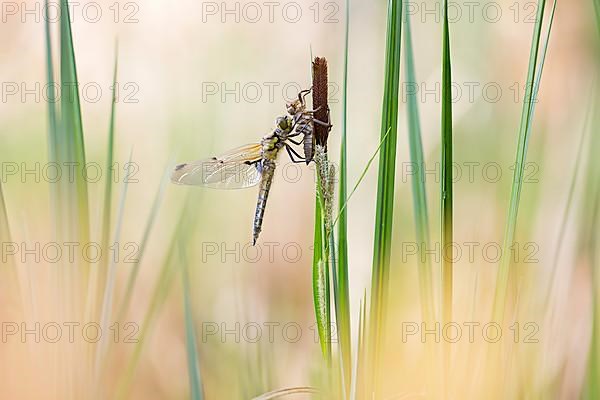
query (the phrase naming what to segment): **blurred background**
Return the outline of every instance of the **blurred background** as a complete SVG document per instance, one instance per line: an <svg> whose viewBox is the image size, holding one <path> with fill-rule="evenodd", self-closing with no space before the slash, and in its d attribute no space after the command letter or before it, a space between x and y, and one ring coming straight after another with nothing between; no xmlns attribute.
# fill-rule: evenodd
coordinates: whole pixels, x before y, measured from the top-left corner
<svg viewBox="0 0 600 400"><path fill-rule="evenodd" d="M101 384L93 380L85 318L60 315L61 297L53 275L66 258L66 245L53 239L48 153L48 94L44 28L57 8L39 1L3 2L0 50L1 95L0 124L2 187L13 247L3 240L3 262L13 254L18 273L19 295L3 297L1 398L113 398L124 384L127 398L186 398L189 394L183 283L189 284L204 394L209 399L250 398L281 387L319 385L324 367L316 334L312 289L312 256L315 167L289 163L286 155L281 156L258 245L251 248L251 225L258 190L220 191L167 184L162 194L127 311L120 320L113 317L101 337L108 337L110 358ZM246 2L146 1L116 2L100 0L70 4L87 162L91 242L100 243L105 177L113 177L112 242L117 248L101 249L115 260L115 311L122 300L135 259L164 174L176 163L209 157L243 144L260 141L299 90L311 87L310 55L328 58L331 118L330 158L338 160L342 98L345 3L341 1ZM599 36L592 1L580 0L558 3L536 111L519 214L515 260L521 315L512 316L521 335L531 335L532 342L518 341L509 373L516 398L525 385L544 398L578 398L584 384L592 326L592 290L590 270L596 267L580 234L591 218L584 204L595 199L586 178L599 162L590 150L597 127L593 120ZM455 318L464 332L454 352L453 393L468 397L469 384L483 356L484 341L468 342L465 320L485 325L491 305L510 192L518 128L536 8L536 2L508 1L454 2L450 16L454 98L455 200L455 240L462 254L455 264ZM430 257L436 267L439 262L440 111L441 85L441 2L409 2L418 85L401 84L394 237L387 343L384 398L417 398L429 389L420 335L405 336L407 324L421 324L417 271L418 257ZM351 189L379 145L385 50L386 2L351 1L348 73L348 176ZM377 172L374 164L348 204L350 281L353 332L356 336L360 301L371 277ZM428 250L415 243L411 182L414 166L410 164L406 119L406 94L418 91L426 165L432 243ZM119 57L113 171L105 169L111 102L112 76L117 40ZM114 231L125 180L128 184L119 236ZM560 244L562 220L570 192L573 202ZM74 344L67 341L66 321L76 322ZM58 60L58 23L52 23L54 55ZM51 242L64 251L58 262L52 262ZM551 297L545 297L554 267L557 273ZM57 323L63 336L56 344L50 341ZM580 171L571 190L581 140ZM183 281L176 267L187 265L188 276ZM133 171L126 175L130 153ZM146 326L147 310L155 310ZM159 297L155 288L166 282ZM175 235L184 222L183 235ZM166 261L174 248L173 262Z"/></svg>

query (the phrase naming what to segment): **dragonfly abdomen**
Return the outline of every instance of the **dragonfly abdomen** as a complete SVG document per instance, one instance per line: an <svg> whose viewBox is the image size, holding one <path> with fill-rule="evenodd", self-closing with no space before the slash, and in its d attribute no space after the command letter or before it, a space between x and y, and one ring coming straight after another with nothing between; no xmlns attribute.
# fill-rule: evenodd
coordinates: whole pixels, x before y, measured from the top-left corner
<svg viewBox="0 0 600 400"><path fill-rule="evenodd" d="M255 245L260 234L265 210L270 188L273 180L275 168L275 161L264 158L262 162L262 175L260 183L253 227L253 245Z"/></svg>

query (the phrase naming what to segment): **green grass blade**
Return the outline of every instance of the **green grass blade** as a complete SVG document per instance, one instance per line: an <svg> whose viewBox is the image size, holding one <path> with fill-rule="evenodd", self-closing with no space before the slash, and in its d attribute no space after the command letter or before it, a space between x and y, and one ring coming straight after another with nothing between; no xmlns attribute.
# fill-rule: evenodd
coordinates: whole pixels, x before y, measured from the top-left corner
<svg viewBox="0 0 600 400"><path fill-rule="evenodd" d="M345 203L347 196L347 96L348 74L349 26L349 0L346 1L345 44L344 57L342 99L342 114L341 131L342 129L339 169L339 184L338 227L338 263L340 280L340 284L344 284L344 280L342 272L346 274L345 283L347 288L348 251L347 236L347 217L345 209Z"/></svg>
<svg viewBox="0 0 600 400"><path fill-rule="evenodd" d="M190 230L195 226L195 222L198 206L198 199L188 193L186 200L181 213L178 219L177 228L172 237L169 245L169 249L161 268L151 299L150 304L146 311L140 330L137 342L127 366L117 385L116 399L123 399L128 398L128 393L147 337L150 332L155 316L164 302L170 290L174 274L177 269L175 266L176 251L179 245L184 246L190 236Z"/></svg>
<svg viewBox="0 0 600 400"><path fill-rule="evenodd" d="M58 129L57 104L56 98L54 90L48 90L48 133L47 137L48 155L48 161L55 164L58 160L57 149L60 133ZM46 18L44 22L45 34L46 65L47 83L48 87L56 87L54 75L54 67L52 53L52 38L50 24L50 19ZM58 184L56 183L49 183L50 199L50 206L53 216L51 221L54 238L58 238L58 227L61 220L61 211ZM45 7L48 9L48 0L44 0Z"/></svg>
<svg viewBox="0 0 600 400"><path fill-rule="evenodd" d="M348 257L347 216L345 209L345 201L347 197L347 102L348 68L350 8L349 0L346 0L345 38L343 76L341 139L339 170L339 201L338 208L339 216L337 248L338 252L337 265L337 285L335 298L338 299L336 320L338 337L340 345L345 392L349 394L350 388L352 362L351 357L351 330L350 319Z"/></svg>
<svg viewBox="0 0 600 400"><path fill-rule="evenodd" d="M57 126L56 98L55 98L53 90L48 90L48 121L49 125L48 130L48 158L50 162L56 162L57 156ZM54 70L52 56L51 34L49 18L45 18L45 37L46 59L46 65L47 81L48 87L56 87L54 80ZM48 10L48 0L45 0L45 6ZM54 188L55 184L51 184L51 188Z"/></svg>
<svg viewBox="0 0 600 400"><path fill-rule="evenodd" d="M509 272L511 263L510 248L513 244L515 236L519 202L522 189L523 177L527 152L527 147L531 131L531 122L534 109L531 102L535 100L535 92L540 83L536 81L536 74L538 67L538 58L545 5L545 0L538 0L537 16L531 46L527 78L527 88L523 104L516 156L508 215L505 229L501 260L498 270L492 317L494 321L502 323L504 318ZM551 19L547 30L550 32L552 25ZM548 47L548 41L544 46Z"/></svg>
<svg viewBox="0 0 600 400"><path fill-rule="evenodd" d="M365 177L372 163L379 153L382 146L389 134L390 130L389 128L388 130L382 139L377 148L368 161L360 176L349 195L345 199L342 205L338 214L334 220L333 225L334 227L338 223L341 213L346 209L349 202L360 185Z"/></svg>
<svg viewBox="0 0 600 400"><path fill-rule="evenodd" d="M546 32L546 36L545 36L541 54L540 59L536 73L535 80L533 86L533 93L532 97L530 114L528 130L530 130L533 122L533 117L537 101L541 79L544 68L551 31L551 27L553 22L557 3L557 0L554 0L553 3L549 20L549 27Z"/></svg>
<svg viewBox="0 0 600 400"><path fill-rule="evenodd" d="M412 180L412 191L417 243L424 247L429 248L430 237L425 184L423 149L418 104L417 91L409 90L407 94L407 108L409 143L410 156L412 165L417 168ZM419 279L421 299L422 318L428 323L435 321L435 313L433 289L432 267L429 257L424 260L419 259ZM406 81L407 87L417 85L410 22L410 14L405 4L405 28L404 38L406 70Z"/></svg>
<svg viewBox="0 0 600 400"><path fill-rule="evenodd" d="M138 255L133 265L129 275L123 299L119 308L118 317L117 321L122 321L129 308L129 306L139 271L140 264L144 256L148 241L157 216L172 169L172 164L170 161L165 171L158 189L155 195L149 215L147 219L139 249Z"/></svg>
<svg viewBox="0 0 600 400"><path fill-rule="evenodd" d="M444 0L444 4L442 72L441 149L441 186L440 190L441 202L441 230L442 266L441 270L442 284L442 297L441 307L442 321L444 325L452 322L453 290L453 255L446 254L446 250L452 248L453 238L453 184L452 180L453 160L452 89L452 80L448 12L448 0ZM444 351L444 371L449 374L450 366L450 346L445 342ZM444 383L449 383L447 378Z"/></svg>
<svg viewBox="0 0 600 400"><path fill-rule="evenodd" d="M179 248L181 267L184 303L185 328L186 336L186 349L188 365L188 371L190 390L190 397L194 400L203 400L203 393L198 354L197 347L197 337L194 325L192 303L190 293L190 281L187 258L185 254L185 250L181 244Z"/></svg>
<svg viewBox="0 0 600 400"><path fill-rule="evenodd" d="M385 320L392 236L397 134L401 37L402 11L402 2L398 0L388 0L384 95L383 100L381 134L382 141L389 128L390 134L382 145L379 162L375 228L374 237L374 249L371 288L371 300L369 318L369 340L368 361L371 378L370 390L377 398L377 376L377 372L385 328Z"/></svg>
<svg viewBox="0 0 600 400"><path fill-rule="evenodd" d="M108 331L110 318L112 314L117 262L112 256L108 268L108 275L105 286L103 288L103 299L100 317L100 326L103 332ZM125 179L119 203L117 220L114 235L114 242L120 247L120 238L125 209L125 204L127 196L129 179ZM98 378L101 371L101 366L105 359L106 352L108 345L108 335L100 340L96 356L96 373ZM131 165L132 151L129 158L129 165Z"/></svg>
<svg viewBox="0 0 600 400"><path fill-rule="evenodd" d="M600 0L593 0L594 7L595 11L597 25L599 35L600 33Z"/></svg>
<svg viewBox="0 0 600 400"><path fill-rule="evenodd" d="M102 220L101 249L108 249L110 237L112 201L112 171L114 155L115 116L117 97L117 91L116 86L117 82L118 60L118 46L115 46L115 57L113 71L112 97L111 106L106 155L106 162L105 166L106 176L104 191L103 211ZM101 292L105 286L107 271L107 262L99 266L97 286Z"/></svg>
<svg viewBox="0 0 600 400"><path fill-rule="evenodd" d="M555 247L552 264L550 272L549 282L545 297L545 301L541 304L550 304L552 300L551 297L554 290L555 279L558 268L561 251L562 250L569 216L571 212L576 185L579 174L584 144L588 129L589 114L591 113L591 107L592 101L589 101L590 106L586 114L584 125L579 141L573 172L567 198L560 225Z"/></svg>
<svg viewBox="0 0 600 400"><path fill-rule="evenodd" d="M61 36L60 45L61 73L61 139L57 149L61 154L61 161L71 162L75 163L73 184L68 182L66 188L68 199L66 205L70 218L67 232L69 236L83 243L89 243L89 226L88 191L84 171L86 161L80 103L77 74L69 11L68 0L61 0L60 28Z"/></svg>

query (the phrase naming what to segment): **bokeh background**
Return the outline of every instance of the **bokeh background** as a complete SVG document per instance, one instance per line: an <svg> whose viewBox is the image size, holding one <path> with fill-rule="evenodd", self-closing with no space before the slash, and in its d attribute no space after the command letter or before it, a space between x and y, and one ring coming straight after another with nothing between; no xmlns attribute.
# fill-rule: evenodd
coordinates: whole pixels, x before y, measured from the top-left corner
<svg viewBox="0 0 600 400"><path fill-rule="evenodd" d="M328 58L332 123L329 150L334 162L339 154L345 11L343 1L248 2L146 1L118 2L100 0L75 4L71 17L79 83L88 87L81 100L87 162L99 164L103 178L89 184L91 240L99 243L115 47L118 40L118 100L116 109L114 206L117 211L130 152L136 171L125 200L116 273L115 309L121 300L132 264L124 261L126 243L139 244L164 172L178 162L204 158L263 137L299 90L310 86L310 55ZM258 248L249 247L257 190L220 191L167 185L141 262L131 304L123 320L143 329L178 224L192 222L183 245L185 254L172 265L187 264L203 384L207 399L250 398L270 390L292 386L319 385L324 367L316 337L312 290L312 244L314 209L314 166L291 165L284 154L270 196ZM537 324L536 343L518 344L509 373L516 397L523 385L554 398L576 398L584 386L592 326L592 290L590 270L599 265L583 255L581 229L591 218L583 204L593 199L585 173L598 163L597 152L590 151L598 125L593 122L599 38L592 1L580 0L558 3L535 116L528 157L530 178L524 185L517 231L518 253L515 271L521 313L514 320ZM455 2L450 26L455 95L455 239L464 253L455 266L455 319L485 324L492 303L497 264L481 251L486 244L502 244L535 11L534 1ZM23 246L53 242L49 183L39 174L22 175L24 169L47 163L48 102L45 97L46 73L43 2L2 2L0 74L3 87L0 120L2 187L13 242L21 246L16 258L20 295L3 297L3 323L65 323L57 311L62 300L52 273L63 264L28 258L22 263ZM3 324L1 398L112 398L136 351L140 350L127 398L184 398L189 395L182 281L175 270L163 300L159 301L142 346L122 340L110 345L110 360L102 383L94 382L86 353L91 345L77 336L74 344L37 342L31 336L5 335L10 324ZM415 242L406 116L406 97L400 103L393 264L384 392L387 398L399 395L416 396L429 391L421 340L402 340L403 323L421 323L416 258L406 247ZM385 49L386 3L351 0L348 72L348 133L349 181L352 188L379 144ZM410 2L424 148L428 171L427 185L432 241L439 242L439 164L441 73L441 2ZM377 172L375 163L348 204L350 279L353 330L356 335L360 300L370 284ZM455 349L454 393L466 393L483 352L483 345L462 340ZM557 244L581 140L585 140L565 234ZM554 264L558 271L550 300L545 296ZM466 256L470 242L476 243L473 260ZM186 195L190 205L182 217ZM414 88L402 86L403 95ZM83 325L88 321L70 316Z"/></svg>

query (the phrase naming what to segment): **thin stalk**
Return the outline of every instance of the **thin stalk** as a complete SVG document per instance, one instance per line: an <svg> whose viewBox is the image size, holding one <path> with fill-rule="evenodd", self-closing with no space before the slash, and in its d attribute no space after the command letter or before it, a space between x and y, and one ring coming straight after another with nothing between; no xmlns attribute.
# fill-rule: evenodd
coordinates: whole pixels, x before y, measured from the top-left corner
<svg viewBox="0 0 600 400"><path fill-rule="evenodd" d="M600 34L600 0L593 0L594 7L596 19L596 25L598 29L598 33Z"/></svg>
<svg viewBox="0 0 600 400"><path fill-rule="evenodd" d="M58 232L60 241L82 243L90 243L89 206L87 182L85 178L85 169L86 161L82 118L78 84L78 79L68 0L60 0L60 101L60 125L58 138L55 149L59 165L73 165L73 180L61 179L57 188L60 192L58 196L60 208ZM84 259L78 259L74 262L67 262L61 269L59 277L61 315L62 318L81 318L87 304L84 294L89 281L90 264ZM79 380L73 379L76 356L85 346L81 344L76 346L70 345L63 348L61 363L64 363L66 382L71 397L80 397L84 390L84 383L91 374L91 368L86 368L86 378ZM92 361L88 351L87 365L91 365Z"/></svg>
<svg viewBox="0 0 600 400"><path fill-rule="evenodd" d="M185 244L190 236L190 230L194 227L196 212L198 205L198 201L189 193L182 211L178 219L177 228L171 239L168 252L162 264L161 270L154 289L149 306L146 311L140 330L136 344L131 357L124 372L120 377L115 396L116 399L123 399L127 398L135 371L142 353L144 345L158 311L163 304L169 292L176 268L174 267L177 246Z"/></svg>
<svg viewBox="0 0 600 400"><path fill-rule="evenodd" d="M453 254L447 254L448 249L452 249L453 239L453 184L452 180L453 148L452 103L452 85L451 62L448 13L448 0L444 0L443 42L442 89L441 145L441 169L442 173L441 182L441 224L442 266L441 270L442 284L442 297L441 310L443 326L452 322L453 288ZM448 342L444 342L444 378L445 394L449 395L449 387L450 382L448 378L451 366L451 347Z"/></svg>
<svg viewBox="0 0 600 400"><path fill-rule="evenodd" d="M204 397L197 346L197 334L194 326L193 311L190 292L190 280L188 263L184 247L180 244L179 249L181 268L181 272L183 289L186 342L186 348L188 367L188 373L191 399L196 400L202 400Z"/></svg>
<svg viewBox="0 0 600 400"><path fill-rule="evenodd" d="M417 91L409 90L407 96L407 117L409 136L409 144L411 163L416 172L412 180L412 193L417 243L425 248L429 248L429 220L428 215L425 182L423 149L417 95ZM421 306L422 318L429 326L435 319L435 313L433 287L432 268L429 256L423 260L419 256L419 280L421 299ZM405 34L404 38L407 86L417 85L410 22L410 14L405 4L404 11Z"/></svg>
<svg viewBox="0 0 600 400"><path fill-rule="evenodd" d="M348 80L348 63L349 43L350 7L349 0L345 0L346 11L344 45L344 61L343 72L341 138L339 174L338 216L339 220L337 249L338 253L337 266L337 285L335 297L338 301L336 316L338 336L340 342L344 387L346 393L350 392L352 358L351 360L351 335L349 289L349 272L347 225L347 214L345 210L345 201L347 197L347 102Z"/></svg>
<svg viewBox="0 0 600 400"><path fill-rule="evenodd" d="M115 115L117 98L117 91L116 86L117 82L118 60L118 47L115 45L115 58L113 70L113 80L111 106L107 146L107 155L105 167L106 175L104 193L102 222L101 245L101 249L108 249L110 237L112 201L112 171L114 156ZM105 286L107 273L108 260L105 260L98 268L98 281L96 286L101 293Z"/></svg>
<svg viewBox="0 0 600 400"><path fill-rule="evenodd" d="M117 321L121 321L124 320L125 315L129 308L129 306L139 271L140 264L146 252L147 246L164 194L169 177L171 173L171 162L169 162L156 193L153 202L148 218L147 218L138 254L129 274L124 296L119 309Z"/></svg>
<svg viewBox="0 0 600 400"><path fill-rule="evenodd" d="M49 90L48 95L48 162L57 162L58 124L57 119L56 100L54 90ZM46 18L44 23L45 33L46 63L47 83L49 87L55 87L54 72L52 53L51 34L49 18ZM58 220L60 219L60 211L57 187L57 183L50 183L50 205L53 212L53 217L52 221L54 238L56 239L57 235ZM48 9L48 0L44 0L45 7Z"/></svg>
<svg viewBox="0 0 600 400"><path fill-rule="evenodd" d="M492 320L504 327L508 288L511 269L511 249L515 240L518 211L522 189L528 145L532 130L532 122L540 83L553 20L556 3L555 0L547 31L546 40L541 58L539 54L541 36L546 0L538 0L537 17L534 27L529 59L525 96L523 101L515 165L512 182L511 194L507 219L505 227L501 256L497 274L496 284L492 314ZM504 378L495 382L491 380L496 367L501 369L500 347L493 347L487 361L487 371L486 375L488 390L499 390L506 387L500 385L504 382ZM518 290L512 297L512 302L515 313L518 308Z"/></svg>
<svg viewBox="0 0 600 400"><path fill-rule="evenodd" d="M575 192L575 187L578 179L583 150L583 145L587 136L589 116L591 112L591 107L588 107L583 128L581 134L575 159L575 165L574 167L568 194L567 199L563 213L556 242L550 274L548 286L543 304L547 305L551 303L551 296L554 291L555 281L560 256L563 245L567 224L572 207L572 203ZM589 105L593 104L590 100Z"/></svg>
<svg viewBox="0 0 600 400"><path fill-rule="evenodd" d="M339 213L336 217L333 222L334 227L340 219L341 212L345 210L350 200L362 182L366 175L372 163L379 153L382 146L389 134L390 130L389 128L382 140L379 144L377 148L368 161L360 176L357 181L349 195L346 198L343 203Z"/></svg>
<svg viewBox="0 0 600 400"><path fill-rule="evenodd" d="M534 99L535 78L538 64L538 57L545 4L545 0L538 0L537 16L531 46L527 79L527 88L523 104L516 157L507 222L505 228L504 238L500 263L498 270L492 318L496 322L503 324L505 312L506 296L508 288L508 281L511 263L510 249L514 242L518 210L522 188L524 170L527 152L527 146L531 132L531 121L534 109L531 104Z"/></svg>
<svg viewBox="0 0 600 400"><path fill-rule="evenodd" d="M100 326L103 332L107 332L109 327L109 320L113 310L113 305L114 291L116 276L116 262L113 256L108 266L108 274L105 286L103 289L103 299L100 317ZM125 209L125 203L127 196L129 180L124 180L123 187L119 203L117 221L114 234L114 242L118 245L120 242L121 229L123 221ZM95 361L96 381L98 383L102 372L102 368L106 361L106 356L108 345L108 338L107 336L100 339ZM131 163L132 151L129 158L129 163Z"/></svg>
<svg viewBox="0 0 600 400"><path fill-rule="evenodd" d="M71 216L68 230L70 238L88 244L89 232L88 191L86 180L84 179L86 162L82 120L77 73L70 20L68 0L61 0L61 12L62 18L60 18L61 36L61 131L62 139L56 150L62 153L62 161L75 162L73 183L66 182L68 193L68 201L63 205L66 209L66 214ZM88 272L84 271L84 278Z"/></svg>

